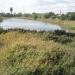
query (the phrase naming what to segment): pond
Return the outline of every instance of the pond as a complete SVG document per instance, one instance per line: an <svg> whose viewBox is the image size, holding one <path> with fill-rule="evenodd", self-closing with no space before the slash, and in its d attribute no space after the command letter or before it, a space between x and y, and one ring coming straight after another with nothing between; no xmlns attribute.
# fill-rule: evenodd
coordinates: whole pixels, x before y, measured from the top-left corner
<svg viewBox="0 0 75 75"><path fill-rule="evenodd" d="M59 26L54 24L45 23L37 21L35 21L24 19L12 18L8 18L10 19L5 19L0 25L3 29L13 29L17 28L21 29L30 30L43 31L51 31L59 30L63 29Z"/></svg>

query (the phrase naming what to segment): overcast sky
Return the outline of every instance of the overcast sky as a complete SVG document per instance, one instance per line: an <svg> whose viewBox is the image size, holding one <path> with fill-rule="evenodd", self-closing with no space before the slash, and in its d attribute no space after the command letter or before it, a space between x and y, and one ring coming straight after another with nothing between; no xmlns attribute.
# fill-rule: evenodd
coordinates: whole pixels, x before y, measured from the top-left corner
<svg viewBox="0 0 75 75"><path fill-rule="evenodd" d="M38 12L48 12L52 11L56 13L60 13L60 9L62 13L69 12L71 12L75 11L75 0L0 0L0 12L7 12L5 13L10 12L9 9L11 7L13 7L14 11L14 13L17 12L27 13Z"/></svg>

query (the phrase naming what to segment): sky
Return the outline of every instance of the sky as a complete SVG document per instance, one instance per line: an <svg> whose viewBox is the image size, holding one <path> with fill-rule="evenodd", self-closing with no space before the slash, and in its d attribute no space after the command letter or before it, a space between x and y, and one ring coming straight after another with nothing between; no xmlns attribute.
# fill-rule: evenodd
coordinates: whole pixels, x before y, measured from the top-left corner
<svg viewBox="0 0 75 75"><path fill-rule="evenodd" d="M61 13L74 12L75 12L75 0L0 0L0 12L4 12L9 13L10 11L10 7L13 7L14 11L13 9L13 13L20 13L18 12L26 13L30 13L34 12L41 13L50 12Z"/></svg>

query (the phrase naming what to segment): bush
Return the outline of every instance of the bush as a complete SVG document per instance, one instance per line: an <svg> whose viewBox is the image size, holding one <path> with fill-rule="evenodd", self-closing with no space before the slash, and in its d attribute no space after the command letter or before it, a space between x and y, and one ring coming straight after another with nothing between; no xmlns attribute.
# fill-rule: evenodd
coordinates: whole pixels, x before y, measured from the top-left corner
<svg viewBox="0 0 75 75"><path fill-rule="evenodd" d="M65 52L63 51L55 50L57 51L52 51L52 52L47 54L48 59L47 57L47 59L49 62L50 63L54 65L56 64L60 64L59 63L65 54Z"/></svg>
<svg viewBox="0 0 75 75"><path fill-rule="evenodd" d="M45 19L52 18L52 19L56 18L56 15L52 12L48 12L50 13L45 13L44 16Z"/></svg>
<svg viewBox="0 0 75 75"><path fill-rule="evenodd" d="M0 43L1 46L5 46L3 50L0 53L0 75L75 75L75 46L74 48L75 44L75 43L73 44L74 43L69 44L71 43L65 45L65 44L59 44L63 42L66 38L67 42L65 43L68 43L68 41L67 39L70 38L72 41L72 39L74 40L75 38L73 39L73 36L71 36L71 33L65 33L65 35L62 31L62 35L59 31L52 33L54 32L36 32L37 31L29 32L29 31L25 34L21 34L21 31L19 34L19 30L16 37L16 31L13 32L9 32L4 35L5 34L1 34L0 37L2 39ZM52 41L48 41L51 40L51 39L59 43L55 43ZM36 33L36 36L32 35ZM39 36L42 36L38 38L37 36ZM45 38L45 40L41 39L44 38ZM10 41L9 45L7 42L9 42ZM22 31L23 33L23 30Z"/></svg>
<svg viewBox="0 0 75 75"><path fill-rule="evenodd" d="M4 32L3 28L0 27L0 34Z"/></svg>
<svg viewBox="0 0 75 75"><path fill-rule="evenodd" d="M55 31L53 34L49 34L45 36L44 40L52 40L59 43L65 44L71 42L72 42L72 38L73 38L71 34L66 33L65 31L60 31L59 30Z"/></svg>
<svg viewBox="0 0 75 75"><path fill-rule="evenodd" d="M38 17L38 15L36 13L32 13L32 17L34 18L35 21Z"/></svg>
<svg viewBox="0 0 75 75"><path fill-rule="evenodd" d="M1 18L0 16L0 22L4 21L3 20L2 16Z"/></svg>
<svg viewBox="0 0 75 75"><path fill-rule="evenodd" d="M53 32L57 35L62 35L66 34L66 31L64 30L56 30Z"/></svg>
<svg viewBox="0 0 75 75"><path fill-rule="evenodd" d="M75 12L71 12L67 13L69 19L71 20L75 20Z"/></svg>

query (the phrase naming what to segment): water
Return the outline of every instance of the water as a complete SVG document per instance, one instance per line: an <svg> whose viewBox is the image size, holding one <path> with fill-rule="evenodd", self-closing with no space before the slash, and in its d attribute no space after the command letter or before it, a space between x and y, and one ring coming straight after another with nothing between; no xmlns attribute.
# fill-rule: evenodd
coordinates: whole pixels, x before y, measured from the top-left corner
<svg viewBox="0 0 75 75"><path fill-rule="evenodd" d="M3 29L10 29L19 28L27 30L31 30L42 31L50 31L61 30L62 28L60 26L52 24L45 23L37 21L28 20L24 19L10 18L11 19L7 19L3 21L0 25Z"/></svg>

